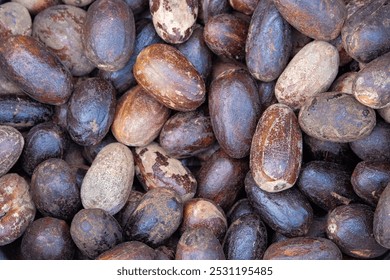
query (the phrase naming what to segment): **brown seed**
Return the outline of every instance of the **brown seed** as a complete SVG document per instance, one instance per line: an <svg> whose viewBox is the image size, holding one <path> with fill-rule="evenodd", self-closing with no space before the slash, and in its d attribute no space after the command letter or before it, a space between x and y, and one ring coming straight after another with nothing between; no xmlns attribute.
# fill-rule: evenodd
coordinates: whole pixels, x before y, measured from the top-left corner
<svg viewBox="0 0 390 280"><path fill-rule="evenodd" d="M229 2L233 9L244 14L248 15L252 15L254 11L260 0L229 0Z"/></svg>
<svg viewBox="0 0 390 280"><path fill-rule="evenodd" d="M199 8L198 17L199 21L203 24L206 24L210 18L216 15L229 12L231 8L229 5L229 1L227 0L198 0L199 4Z"/></svg>
<svg viewBox="0 0 390 280"><path fill-rule="evenodd" d="M377 242L382 246L390 250L390 190L389 185L384 189L379 199L378 204L376 208L374 216L373 229L374 236Z"/></svg>
<svg viewBox="0 0 390 280"><path fill-rule="evenodd" d="M12 0L12 2L16 2L19 3L28 9L29 12L33 15L35 15L49 7L61 4L61 1L59 0Z"/></svg>
<svg viewBox="0 0 390 280"><path fill-rule="evenodd" d="M137 241L126 242L122 243L103 253L96 258L98 260L153 260L157 258L157 253L152 248L145 244L141 242Z"/></svg>
<svg viewBox="0 0 390 280"><path fill-rule="evenodd" d="M201 105L205 100L205 85L203 79L190 62L178 50L171 46L164 44L154 44L145 48L138 56L135 64L133 70L134 75L137 81L144 89L161 103L172 109L180 111L192 111Z"/></svg>
<svg viewBox="0 0 390 280"><path fill-rule="evenodd" d="M281 104L274 104L267 108L258 123L255 133L253 137L250 155L250 166L253 177L259 187L268 192L278 192L292 187L295 183L298 177L300 171L302 158L302 136L297 119L294 113L288 106Z"/></svg>
<svg viewBox="0 0 390 280"><path fill-rule="evenodd" d="M0 178L4 175L12 168L19 158L22 152L24 145L24 139L22 135L19 131L14 128L10 126L0 126Z"/></svg>
<svg viewBox="0 0 390 280"><path fill-rule="evenodd" d="M11 35L25 35L30 36L32 31L32 22L31 17L28 10L22 5L18 3L8 2L0 5L0 37L4 38Z"/></svg>
<svg viewBox="0 0 390 280"><path fill-rule="evenodd" d="M353 94L353 90L352 90L354 82L357 76L357 72L346 72L335 80L329 89L329 91L341 92L344 93Z"/></svg>

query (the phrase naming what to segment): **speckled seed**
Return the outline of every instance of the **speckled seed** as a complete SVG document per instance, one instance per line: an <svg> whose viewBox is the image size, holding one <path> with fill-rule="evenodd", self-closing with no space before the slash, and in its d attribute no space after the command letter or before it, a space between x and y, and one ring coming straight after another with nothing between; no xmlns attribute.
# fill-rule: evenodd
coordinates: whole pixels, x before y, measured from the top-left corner
<svg viewBox="0 0 390 280"><path fill-rule="evenodd" d="M198 0L189 0L185 1L177 0L166 0L162 1L158 0L149 0L150 10L155 28L161 38L168 43L175 44L186 42L193 32L193 27L196 21L198 13Z"/></svg>
<svg viewBox="0 0 390 280"><path fill-rule="evenodd" d="M6 174L18 160L22 152L24 145L24 139L22 135L19 131L14 128L10 126L0 126L0 177Z"/></svg>
<svg viewBox="0 0 390 280"><path fill-rule="evenodd" d="M287 65L289 59L292 46L291 41L291 29L289 24L282 17L271 0L262 0L257 7L251 19L245 48L246 52L246 63L251 74L257 79L265 82L269 82L277 79Z"/></svg>
<svg viewBox="0 0 390 280"><path fill-rule="evenodd" d="M174 189L181 197L184 202L194 197L196 191L197 185L195 178L187 168L178 160L169 156L161 146L154 142L144 147L139 147L135 149L134 158L136 166L136 175L147 191L156 188L167 188Z"/></svg>
<svg viewBox="0 0 390 280"><path fill-rule="evenodd" d="M193 156L208 149L215 141L215 138L211 124L210 117L206 116L204 112L200 110L188 112L179 112L174 115L164 124L159 137L159 142L163 149L170 155L176 158L184 158Z"/></svg>
<svg viewBox="0 0 390 280"><path fill-rule="evenodd" d="M87 209L92 208L100 208L112 215L116 214L125 204L129 196L132 187L134 176L134 162L132 154L128 147L119 143L112 143L103 148L96 157L84 178L81 188L81 198L83 206Z"/></svg>
<svg viewBox="0 0 390 280"><path fill-rule="evenodd" d="M135 26L134 17L132 12L124 1L120 0L97 0L92 3L88 9L83 31L83 40L85 55L97 68L109 71L116 71L124 67L130 58L134 48L135 36Z"/></svg>
<svg viewBox="0 0 390 280"><path fill-rule="evenodd" d="M72 260L76 247L72 240L70 233L70 228L66 222L62 220L50 217L45 217L34 221L27 229L22 239L21 246L21 252L24 260Z"/></svg>
<svg viewBox="0 0 390 280"><path fill-rule="evenodd" d="M115 115L111 130L116 139L123 144L130 146L144 146L150 144L158 135L162 127L169 117L170 113L170 110L144 91L142 87L136 86L125 93L119 100L116 108Z"/></svg>
<svg viewBox="0 0 390 280"><path fill-rule="evenodd" d="M28 184L23 178L16 174L12 173L0 177L0 247L11 243L21 236L29 225L34 220L36 209L31 197Z"/></svg>
<svg viewBox="0 0 390 280"><path fill-rule="evenodd" d="M339 142L349 142L364 138L371 133L376 123L376 116L374 110L361 104L352 95L334 92L328 92L317 96L307 102L300 110L298 119L301 129L306 133L311 136L321 140Z"/></svg>
<svg viewBox="0 0 390 280"><path fill-rule="evenodd" d="M279 102L287 105L294 109L298 109L303 106L304 103L320 93L327 91L336 77L339 65L339 55L337 49L329 43L322 41L313 41L304 47L294 56L278 79L275 88L275 95Z"/></svg>
<svg viewBox="0 0 390 280"><path fill-rule="evenodd" d="M19 3L28 9L29 12L33 15L35 15L47 8L52 6L61 4L61 1L59 0L12 0L12 2L16 2Z"/></svg>
<svg viewBox="0 0 390 280"><path fill-rule="evenodd" d="M35 169L31 179L31 191L32 197L38 211L45 216L50 216L58 219L71 220L73 217L81 208L80 191L76 183L76 177L71 168L65 161L61 159L51 158L38 165Z"/></svg>
<svg viewBox="0 0 390 280"><path fill-rule="evenodd" d="M61 61L70 71L75 76L81 76L86 75L94 69L94 65L86 58L82 43L82 30L86 17L86 12L80 8L68 5L55 5L57 6L50 7L41 12L34 18L33 27L33 36L37 38L56 54Z"/></svg>
<svg viewBox="0 0 390 280"><path fill-rule="evenodd" d="M18 3L8 2L0 5L0 35L3 39L5 36L16 35L27 35L27 36L31 35L32 29L32 22L31 17L27 9L22 5Z"/></svg>
<svg viewBox="0 0 390 280"><path fill-rule="evenodd" d="M261 105L256 82L247 71L240 69L225 72L217 77L212 83L209 92L209 105L210 117L215 136L222 149L231 157L236 158L245 158L249 153L250 147L253 135L255 132L257 122L261 114Z"/></svg>
<svg viewBox="0 0 390 280"><path fill-rule="evenodd" d="M298 177L300 171L302 158L302 136L297 119L294 113L288 106L281 104L274 104L267 108L258 123L255 133L253 137L250 155L250 165L252 176L261 189L270 192L278 192L292 187L295 183Z"/></svg>
<svg viewBox="0 0 390 280"><path fill-rule="evenodd" d="M331 241L327 239L318 237L317 238L311 237L295 237L275 243L271 244L267 249L264 255L264 260L342 260L342 255L340 249Z"/></svg>
<svg viewBox="0 0 390 280"><path fill-rule="evenodd" d="M227 222L226 217L223 210L214 202L210 200L202 198L195 198L188 201L184 204L183 217L182 223L180 229L181 233L182 233L189 229L199 228L201 227L208 228L221 242L225 235L227 228Z"/></svg>
<svg viewBox="0 0 390 280"><path fill-rule="evenodd" d="M140 202L132 214L130 219L124 230L128 240L135 240L140 241L155 247L162 244L166 240L179 228L183 215L183 204L179 195L173 190L165 188L157 188L149 191L143 196Z"/></svg>
<svg viewBox="0 0 390 280"><path fill-rule="evenodd" d="M350 256L363 259L379 257L384 254L387 250L376 242L373 232L373 225L374 213L370 206L362 204L353 204L349 205L345 205L339 206L329 213L327 223L327 237L331 240L339 247L342 252Z"/></svg>
<svg viewBox="0 0 390 280"><path fill-rule="evenodd" d="M340 92L344 93L353 94L353 90L352 90L354 82L357 76L357 72L348 72L343 74L335 80L329 89L329 91Z"/></svg>
<svg viewBox="0 0 390 280"><path fill-rule="evenodd" d="M361 103L369 107L376 109L384 108L390 105L390 94L389 96L390 88L390 52L377 58L366 65L363 70L358 73L353 85L353 89L352 91L356 99ZM390 25L390 18L389 23Z"/></svg>
<svg viewBox="0 0 390 280"><path fill-rule="evenodd" d="M0 68L2 68L6 77L12 81L27 94L34 99L42 103L56 105L60 105L66 103L70 96L73 89L73 84L70 72L50 50L40 42L32 37L28 36L17 35L8 37L0 42Z"/></svg>
<svg viewBox="0 0 390 280"><path fill-rule="evenodd" d="M68 103L67 122L67 129L73 141L82 146L88 146L97 144L104 138L109 131L114 118L116 103L115 97L116 93L114 88L109 81L99 78L91 78L79 83L76 87Z"/></svg>
<svg viewBox="0 0 390 280"><path fill-rule="evenodd" d="M227 259L232 260L261 260L267 247L268 242L267 229L257 214L248 214L240 217L233 222L228 228L223 244L224 251Z"/></svg>
<svg viewBox="0 0 390 280"><path fill-rule="evenodd" d="M190 229L184 232L181 237L177 246L176 252L175 256L176 260L225 260L225 257L222 246L216 237L212 233L211 231L205 228L199 228L197 229Z"/></svg>
<svg viewBox="0 0 390 280"><path fill-rule="evenodd" d="M135 64L133 70L134 75L137 81L144 89L161 103L168 107L178 111L192 111L201 105L205 100L205 85L203 79L186 57L173 47L165 44L154 44L145 48L138 56Z"/></svg>
<svg viewBox="0 0 390 280"><path fill-rule="evenodd" d="M339 0L306 0L302 1L290 0L274 0L275 5L286 20L299 31L308 36L315 39L328 41L337 37L340 33L347 15L345 4Z"/></svg>
<svg viewBox="0 0 390 280"><path fill-rule="evenodd" d="M71 223L70 231L72 239L80 251L89 258L94 259L102 253L114 247L123 241L122 229L116 220L104 210L96 208L94 209L82 209L75 215Z"/></svg>
<svg viewBox="0 0 390 280"><path fill-rule="evenodd" d="M143 243L138 241L131 241L122 243L103 253L96 258L98 260L156 260L157 254L154 249Z"/></svg>
<svg viewBox="0 0 390 280"><path fill-rule="evenodd" d="M374 236L377 242L385 248L390 249L390 189L389 184L382 193L375 211L374 217L373 228Z"/></svg>

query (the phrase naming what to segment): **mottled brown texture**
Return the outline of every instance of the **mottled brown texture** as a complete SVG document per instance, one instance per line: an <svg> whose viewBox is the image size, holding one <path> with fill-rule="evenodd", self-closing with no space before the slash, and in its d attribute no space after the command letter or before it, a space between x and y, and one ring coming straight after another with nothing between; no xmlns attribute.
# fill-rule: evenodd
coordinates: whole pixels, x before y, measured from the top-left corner
<svg viewBox="0 0 390 280"><path fill-rule="evenodd" d="M168 155L164 149L158 144L154 142L144 147L136 147L134 154L135 166L136 175L146 191L157 188L167 188L175 190L180 196L184 202L194 197L197 187L197 182L193 174L178 160Z"/></svg>
<svg viewBox="0 0 390 280"><path fill-rule="evenodd" d="M176 249L175 259L178 260L225 260L225 257L222 246L216 237L212 233L211 231L205 228L199 228L195 229L190 229L186 231L182 234Z"/></svg>
<svg viewBox="0 0 390 280"><path fill-rule="evenodd" d="M0 178L4 175L12 168L19 158L22 152L24 145L24 139L22 135L19 131L14 128L10 126L0 126Z"/></svg>
<svg viewBox="0 0 390 280"><path fill-rule="evenodd" d="M381 195L383 191L386 187L390 180L390 163L386 162L366 161L362 161L356 165L351 177L351 182L354 190L357 195L364 200L364 202L374 207L376 206Z"/></svg>
<svg viewBox="0 0 390 280"><path fill-rule="evenodd" d="M269 82L277 79L286 66L289 60L292 47L291 40L291 29L289 24L282 17L271 0L261 0L257 6L251 20L245 47L246 55L246 64L252 76L259 80L266 82Z"/></svg>
<svg viewBox="0 0 390 280"><path fill-rule="evenodd" d="M96 208L100 208L106 211L111 215L116 214L125 204L131 191L134 177L134 163L133 156L129 148L122 144L118 143L111 143L101 150L96 157L84 178L81 188L81 201L85 209Z"/></svg>
<svg viewBox="0 0 390 280"><path fill-rule="evenodd" d="M390 250L390 188L388 184L382 193L380 197L374 214L373 229L374 236L377 242L382 246Z"/></svg>
<svg viewBox="0 0 390 280"><path fill-rule="evenodd" d="M64 160L52 158L45 161L38 165L35 169L31 179L31 195L37 210L45 216L48 216L64 220L71 220L76 213L81 209L80 191L76 183L76 177L71 168Z"/></svg>
<svg viewBox="0 0 390 280"><path fill-rule="evenodd" d="M222 243L228 225L224 211L214 202L210 200L202 198L195 198L186 202L184 205L182 222L180 228L180 232L182 233L189 229L202 228L208 228Z"/></svg>
<svg viewBox="0 0 390 280"><path fill-rule="evenodd" d="M320 140L339 142L349 142L364 138L371 133L376 123L376 118L375 111L371 108L365 106L360 103L352 96L348 94L335 92L329 92L321 94L306 102L300 110L298 118L301 129L307 134Z"/></svg>
<svg viewBox="0 0 390 280"><path fill-rule="evenodd" d="M94 69L94 65L88 60L84 53L82 42L82 32L86 17L86 12L80 8L68 5L55 5L57 6L50 7L41 12L34 18L33 27L33 36L45 44L52 52L56 54L61 61L70 71L72 75L79 76L87 75L89 73Z"/></svg>
<svg viewBox="0 0 390 280"><path fill-rule="evenodd" d="M315 204L324 210L329 211L340 205L347 205L351 203L359 201L358 197L354 192L351 183L351 173L345 166L335 163L323 161L312 161L303 166L297 183L298 187L304 195Z"/></svg>
<svg viewBox="0 0 390 280"><path fill-rule="evenodd" d="M13 242L23 234L28 226L33 222L35 216L36 210L29 191L29 186L25 179L15 173L11 173L0 177L0 246L4 246Z"/></svg>
<svg viewBox="0 0 390 280"><path fill-rule="evenodd" d="M24 260L72 260L76 247L72 240L70 233L70 228L66 222L56 218L48 217L44 217L33 222L27 229L22 239L21 246L21 252Z"/></svg>
<svg viewBox="0 0 390 280"><path fill-rule="evenodd" d="M337 49L329 43L322 41L314 41L309 43L298 52L289 63L277 80L275 87L275 95L279 102L288 105L294 110L302 107L305 102L313 97L317 96L326 91L330 87L338 72L339 62L339 57Z"/></svg>
<svg viewBox="0 0 390 280"><path fill-rule="evenodd" d="M222 245L227 259L230 260L261 260L268 244L267 229L257 214L247 214L236 219L229 227Z"/></svg>
<svg viewBox="0 0 390 280"><path fill-rule="evenodd" d="M247 37L248 27L249 29L249 23L242 19L236 16L229 14L219 14L209 19L205 26L204 31L204 37L205 41L208 46L216 55L238 60L243 60L245 57L245 45Z"/></svg>
<svg viewBox="0 0 390 280"><path fill-rule="evenodd" d="M117 221L108 213L101 209L96 208L92 209L82 209L75 215L71 223L70 231L73 241L81 252L88 257L94 259L102 253L114 247L123 241L122 229Z"/></svg>
<svg viewBox="0 0 390 280"><path fill-rule="evenodd" d="M292 109L285 105L281 104L273 104L266 109L258 123L252 142L250 154L250 165L252 176L261 189L270 192L279 192L292 187L295 183L298 177L300 171L302 159L302 136L297 119Z"/></svg>
<svg viewBox="0 0 390 280"><path fill-rule="evenodd" d="M96 258L98 260L156 260L157 254L154 249L143 243L138 241L131 241L122 243L103 253Z"/></svg>
<svg viewBox="0 0 390 280"><path fill-rule="evenodd" d="M370 134L358 140L349 143L352 150L359 158L363 160L380 161L390 161L390 124L382 121L379 119Z"/></svg>
<svg viewBox="0 0 390 280"><path fill-rule="evenodd" d="M24 149L21 156L21 164L23 169L27 174L31 176L35 168L42 162L50 158L62 158L67 148L68 142L68 138L66 132L62 128L55 124L51 122L45 122L35 126L30 130L25 138L25 144Z"/></svg>
<svg viewBox="0 0 390 280"><path fill-rule="evenodd" d="M371 207L363 204L353 204L347 205L339 206L329 213L327 224L327 232L328 238L336 244L344 254L360 259L366 259L378 257L384 254L387 250L387 249L379 245L376 241L373 234L373 226L374 212Z"/></svg>
<svg viewBox="0 0 390 280"><path fill-rule="evenodd" d="M327 41L336 38L340 33L347 15L347 11L345 5L342 0L306 0L302 1L298 0L273 0L276 6L284 18L295 28L304 34L314 39Z"/></svg>
<svg viewBox="0 0 390 280"><path fill-rule="evenodd" d="M245 180L245 187L246 193L251 204L262 219L271 229L288 237L292 237L303 236L307 234L313 219L313 209L305 196L296 188L291 188L281 192L273 193L267 192L263 190L256 184L249 171Z"/></svg>
<svg viewBox="0 0 390 280"><path fill-rule="evenodd" d="M390 0L373 0L360 8L347 19L341 31L343 45L348 54L357 61L366 63L371 61L377 57L384 54L390 50L390 21L389 17L390 9Z"/></svg>
<svg viewBox="0 0 390 280"><path fill-rule="evenodd" d="M375 59L366 65L357 75L354 81L352 90L353 94L358 101L363 104L369 107L376 109L387 107L390 105L390 94L389 96L390 88L390 52ZM389 26L390 24L390 17L389 19Z"/></svg>
<svg viewBox="0 0 390 280"><path fill-rule="evenodd" d="M257 122L261 114L261 105L256 82L254 80L247 71L239 69L225 72L212 82L209 92L209 107L211 122L215 136L222 149L230 156L234 158L241 158L246 157L249 153L252 138L255 131Z"/></svg>
<svg viewBox="0 0 390 280"><path fill-rule="evenodd" d="M62 2L66 4L75 6L79 7L83 7L88 5L94 1L95 0L62 0Z"/></svg>
<svg viewBox="0 0 390 280"><path fill-rule="evenodd" d="M85 54L90 61L99 69L111 71L116 71L124 67L130 58L134 49L135 35L135 26L134 17L132 12L124 1L120 0L97 0L90 5L87 12L86 19L83 30L83 40Z"/></svg>
<svg viewBox="0 0 390 280"><path fill-rule="evenodd" d="M202 24L206 24L210 18L216 15L228 12L232 9L231 8L228 0L198 0L199 4L198 18L199 20Z"/></svg>
<svg viewBox="0 0 390 280"><path fill-rule="evenodd" d="M121 226L123 228L125 228L129 221L133 212L139 204L144 194L138 191L136 191L132 190L125 204L119 212L114 216Z"/></svg>
<svg viewBox="0 0 390 280"><path fill-rule="evenodd" d="M357 76L357 72L346 72L340 76L334 81L329 89L329 91L340 92L344 93L353 94L352 88L355 80Z"/></svg>
<svg viewBox="0 0 390 280"><path fill-rule="evenodd" d="M198 110L190 112L179 112L169 118L162 128L159 138L159 142L162 148L171 156L177 158L184 158L193 156L208 149L215 141L215 138L211 123L210 117L205 114L202 110Z"/></svg>
<svg viewBox="0 0 390 280"><path fill-rule="evenodd" d="M192 111L201 105L205 100L205 85L203 79L186 57L173 47L166 44L154 44L144 48L138 56L135 64L133 70L134 75L137 81L144 89L161 103L170 108L179 111Z"/></svg>
<svg viewBox="0 0 390 280"><path fill-rule="evenodd" d="M70 136L74 142L82 146L88 146L97 144L104 138L109 131L114 118L116 103L116 93L114 88L109 81L99 78L91 78L80 82L76 87L68 103L67 124L67 128Z"/></svg>
<svg viewBox="0 0 390 280"><path fill-rule="evenodd" d="M32 22L31 17L28 11L25 7L18 3L8 2L0 5L0 37L4 38L11 35L27 35L27 36L31 35L32 29Z"/></svg>
<svg viewBox="0 0 390 280"><path fill-rule="evenodd" d="M260 0L229 0L229 2L233 9L246 15L252 15Z"/></svg>
<svg viewBox="0 0 390 280"><path fill-rule="evenodd" d="M143 196L140 202L132 214L128 223L124 229L127 240L135 240L143 242L153 247L160 245L170 237L179 228L183 215L183 203L179 195L173 190L165 188L157 188L149 191Z"/></svg>
<svg viewBox="0 0 390 280"><path fill-rule="evenodd" d="M0 68L2 68L4 75L13 82L28 95L39 102L54 105L60 105L66 103L70 96L73 89L73 84L70 71L60 62L58 57L51 52L46 46L33 37L20 35L7 37L0 42Z"/></svg>
<svg viewBox="0 0 390 280"><path fill-rule="evenodd" d="M16 2L19 3L28 9L29 12L33 15L35 15L49 7L61 4L61 1L59 0L12 0L12 2Z"/></svg>
<svg viewBox="0 0 390 280"><path fill-rule="evenodd" d="M238 193L244 186L243 181L248 170L248 164L246 159L236 159L229 157L224 151L220 150L212 155L208 160L204 162L197 176L198 184L197 196L200 197L209 199L215 202L225 210L229 209L235 201Z"/></svg>
<svg viewBox="0 0 390 280"><path fill-rule="evenodd" d="M145 146L149 144L159 135L160 131L170 115L170 110L144 91L142 87L136 86L128 91L118 100L113 123L111 127L111 131L117 140L122 143L129 146Z"/></svg>
<svg viewBox="0 0 390 280"><path fill-rule="evenodd" d="M193 28L198 15L198 0L188 0L184 1L180 0L149 0L150 11L155 29L161 38L167 43L174 44L182 43L189 39L193 31Z"/></svg>
<svg viewBox="0 0 390 280"><path fill-rule="evenodd" d="M342 260L342 254L340 250L335 243L327 239L318 237L295 237L275 243L271 244L267 249L264 255L264 260Z"/></svg>

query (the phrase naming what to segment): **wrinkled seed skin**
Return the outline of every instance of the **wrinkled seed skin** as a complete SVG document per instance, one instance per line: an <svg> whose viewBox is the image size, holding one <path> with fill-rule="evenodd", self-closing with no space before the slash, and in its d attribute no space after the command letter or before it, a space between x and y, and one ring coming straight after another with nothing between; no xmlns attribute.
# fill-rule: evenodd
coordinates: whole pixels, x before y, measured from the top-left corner
<svg viewBox="0 0 390 280"><path fill-rule="evenodd" d="M198 15L198 0L188 0L184 1L180 0L168 0L164 1L156 0L149 0L150 11L155 29L159 36L167 43L174 44L182 43L188 40L192 34L194 25Z"/></svg>
<svg viewBox="0 0 390 280"><path fill-rule="evenodd" d="M209 19L205 26L204 31L204 38L206 43L212 52L219 56L227 57L228 58L238 60L243 60L245 57L245 46L249 24L250 23L236 16L229 14L219 14Z"/></svg>
<svg viewBox="0 0 390 280"><path fill-rule="evenodd" d="M342 0L307 0L303 1L293 0L274 0L275 5L284 18L295 28L304 34L314 39L328 41L336 38L340 33L347 15L347 11L345 5Z"/></svg>
<svg viewBox="0 0 390 280"><path fill-rule="evenodd" d="M133 70L134 75L136 80L144 89L161 103L170 108L179 111L192 111L201 105L205 100L205 85L203 79L186 57L173 47L165 44L154 44L147 47L141 51L136 60Z"/></svg>
<svg viewBox="0 0 390 280"><path fill-rule="evenodd" d="M196 229L191 229L184 232L181 237L177 246L175 257L176 260L225 260L225 257L222 246L216 237L212 233L212 232L205 228L200 228Z"/></svg>
<svg viewBox="0 0 390 280"><path fill-rule="evenodd" d="M120 244L109 250L103 253L96 258L98 260L152 260L156 259L157 255L154 249L143 243L138 241L131 241L125 242Z"/></svg>
<svg viewBox="0 0 390 280"><path fill-rule="evenodd" d="M14 128L10 126L4 126L0 125L0 178L4 175L12 168L19 158L22 152L24 145L24 139L22 135L19 131Z"/></svg>
<svg viewBox="0 0 390 280"><path fill-rule="evenodd" d="M374 218L373 226L374 236L377 242L382 246L390 250L390 188L387 186L380 196L378 204L375 211Z"/></svg>
<svg viewBox="0 0 390 280"><path fill-rule="evenodd" d="M8 37L0 43L0 66L3 70L5 75L27 94L32 98L42 103L54 105L60 105L66 103L72 93L73 85L71 73L50 50L35 38L27 36L18 35Z"/></svg>
<svg viewBox="0 0 390 280"><path fill-rule="evenodd" d="M257 6L250 23L249 27L248 36L246 42L246 64L251 74L257 79L265 82L269 82L277 79L287 65L289 59L292 46L291 41L291 36L290 25L285 21L276 8L271 0L262 0Z"/></svg>
<svg viewBox="0 0 390 280"><path fill-rule="evenodd" d="M114 119L115 107L116 107L115 90L111 83L100 78L90 78L78 84L75 89L68 103L67 122L67 128L70 136L74 142L82 146L88 146L97 144L106 136Z"/></svg>
<svg viewBox="0 0 390 280"><path fill-rule="evenodd" d="M23 236L21 244L21 250L23 259L28 260L71 260L75 254L76 247L72 240L70 233L70 228L66 222L60 219L49 217L44 217L33 222L28 228Z"/></svg>
<svg viewBox="0 0 390 280"><path fill-rule="evenodd" d="M329 211L340 205L346 205L358 201L358 198L354 192L350 180L351 174L343 165L322 161L312 161L303 166L297 184L302 193L318 206L327 211Z"/></svg>
<svg viewBox="0 0 390 280"><path fill-rule="evenodd" d="M254 80L246 70L233 70L224 73L212 82L209 92L209 107L211 122L215 136L222 149L231 157L239 159L249 155L252 138L255 131L257 122L261 114L261 106L257 86Z"/></svg>
<svg viewBox="0 0 390 280"><path fill-rule="evenodd" d="M376 1L371 1L360 8L347 19L343 27L341 32L344 48L350 56L359 62L367 63L380 56L386 53L390 50L390 24L388 16L390 12L390 0L374 0Z"/></svg>
<svg viewBox="0 0 390 280"><path fill-rule="evenodd" d="M313 218L313 210L306 198L298 189L294 188L288 189L284 191L275 193L270 193L262 190L255 182L249 172L245 180L245 188L249 201L264 222L275 231L280 233L288 237L292 237L303 236L307 234Z"/></svg>
<svg viewBox="0 0 390 280"><path fill-rule="evenodd" d="M124 1L118 0L97 0L89 6L83 31L83 42L86 56L94 65L100 69L110 71L116 71L124 67L130 58L134 48L135 36L135 25L133 13Z"/></svg>
<svg viewBox="0 0 390 280"><path fill-rule="evenodd" d="M45 216L50 216L58 219L67 220L71 220L76 213L80 210L81 206L80 191L76 184L76 177L73 173L70 166L62 159L51 158L38 165L35 169L31 179L31 191L32 197L38 211L42 213Z"/></svg>
<svg viewBox="0 0 390 280"><path fill-rule="evenodd" d="M268 192L279 192L292 187L295 183L298 177L301 168L302 154L302 136L297 119L292 109L285 105L279 103L270 106L266 109L258 123L252 141L250 156L250 165L252 176L260 188Z"/></svg>
<svg viewBox="0 0 390 280"><path fill-rule="evenodd" d="M165 241L179 228L183 215L183 203L179 195L173 190L162 188L157 188L149 191L145 194L136 208L133 212L129 221L124 230L127 240L135 240L146 243L150 246L155 247L162 244Z"/></svg>
<svg viewBox="0 0 390 280"><path fill-rule="evenodd" d="M337 245L344 254L360 259L366 259L378 257L384 254L388 250L376 242L373 232L373 226L374 212L370 206L362 204L353 204L349 205L342 205L332 210L328 216L327 225L327 237Z"/></svg>
<svg viewBox="0 0 390 280"><path fill-rule="evenodd" d="M93 209L82 209L75 215L71 223L70 230L72 239L80 251L89 258L94 259L102 253L114 247L123 241L122 230L116 219L101 209L95 208Z"/></svg>
<svg viewBox="0 0 390 280"><path fill-rule="evenodd" d="M212 155L210 159L203 163L197 177L198 182L197 197L206 198L215 202L226 211L235 201L239 191L243 188L243 181L249 168L246 159L236 159L229 157L224 151L220 150Z"/></svg>
<svg viewBox="0 0 390 280"><path fill-rule="evenodd" d="M14 173L10 173L0 177L0 246L4 246L13 242L23 234L27 228L33 221L36 213L36 209L31 197L29 190L29 186L25 179Z"/></svg>
<svg viewBox="0 0 390 280"><path fill-rule="evenodd" d="M339 248L331 241L327 239L318 237L295 237L271 244L267 249L264 255L264 260L342 260L342 254Z"/></svg>
<svg viewBox="0 0 390 280"><path fill-rule="evenodd" d="M300 110L298 118L301 129L307 134L320 140L339 142L345 143L361 139L369 135L375 126L376 122L376 116L374 110L359 103L355 98L348 94L333 92L327 92L308 100Z"/></svg>
<svg viewBox="0 0 390 280"><path fill-rule="evenodd" d="M264 224L256 214L248 214L243 216L242 216L233 222L228 229L223 244L224 251L227 259L230 260L258 260L262 259L268 243L268 239L267 230Z"/></svg>
<svg viewBox="0 0 390 280"><path fill-rule="evenodd" d="M386 187L390 180L390 163L386 162L368 161L360 161L356 166L353 172L351 177L351 181L353 188L354 192L368 204L374 207L376 206L383 191Z"/></svg>

